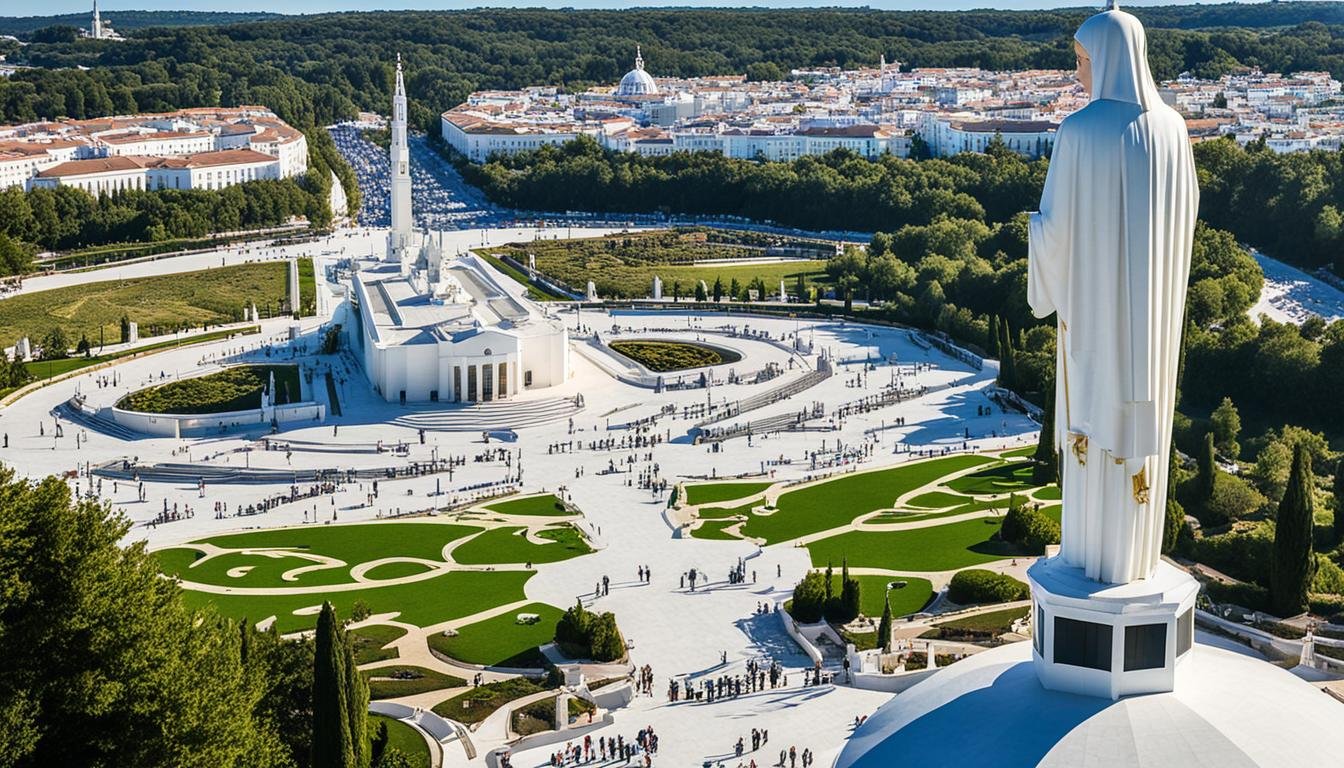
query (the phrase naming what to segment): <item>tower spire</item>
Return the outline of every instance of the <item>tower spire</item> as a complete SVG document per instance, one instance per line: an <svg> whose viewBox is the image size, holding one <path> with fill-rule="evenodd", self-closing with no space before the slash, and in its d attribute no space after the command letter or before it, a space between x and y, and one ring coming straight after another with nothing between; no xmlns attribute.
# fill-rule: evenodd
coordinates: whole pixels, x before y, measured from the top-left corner
<svg viewBox="0 0 1344 768"><path fill-rule="evenodd" d="M644 70L644 62L642 56L641 48L639 43L637 43L637 52L635 60L635 70Z"/></svg>

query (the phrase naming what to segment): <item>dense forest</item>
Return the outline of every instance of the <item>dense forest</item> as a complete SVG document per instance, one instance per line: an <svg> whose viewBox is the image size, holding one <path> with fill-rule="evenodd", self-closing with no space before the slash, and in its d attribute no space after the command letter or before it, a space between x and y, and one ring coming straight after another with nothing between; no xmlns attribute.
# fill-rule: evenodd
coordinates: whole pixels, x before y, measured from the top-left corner
<svg viewBox="0 0 1344 768"><path fill-rule="evenodd" d="M881 56L913 66L980 66L999 69L1072 66L1071 34L1091 9L1043 11L885 12L865 9L773 10L730 9L598 11L488 9L452 12L347 13L205 27L161 27L136 30L126 43L85 40L38 42L9 50L12 60L37 67L0 83L0 122L241 103L267 104L296 126L324 124L352 116L357 109L387 110L394 56L400 52L407 61L413 120L424 126L475 89L554 84L574 89L617 80L630 66L636 44L641 44L648 67L654 74L685 76L746 72L748 67L873 66ZM1168 79L1186 71L1212 77L1248 65L1270 70L1325 69L1344 77L1344 3L1282 3L1133 9L1150 26L1149 55L1155 76ZM33 39L58 39L37 29L25 35Z"/></svg>
<svg viewBox="0 0 1344 768"><path fill-rule="evenodd" d="M116 10L109 12L104 8L103 19L114 27L119 34L150 27L191 26L205 26L229 24L278 18L279 14L259 12L170 11ZM12 35L26 40L39 30L53 27L68 26L78 28L87 28L90 22L90 11L50 16L0 16L0 35Z"/></svg>

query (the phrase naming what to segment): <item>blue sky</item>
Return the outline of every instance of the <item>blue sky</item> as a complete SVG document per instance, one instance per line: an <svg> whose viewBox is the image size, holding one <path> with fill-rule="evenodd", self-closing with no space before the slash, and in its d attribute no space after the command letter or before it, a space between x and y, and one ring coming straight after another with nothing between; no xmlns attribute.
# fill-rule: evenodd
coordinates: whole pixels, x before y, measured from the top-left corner
<svg viewBox="0 0 1344 768"><path fill-rule="evenodd" d="M521 2L506 0L463 0L456 2L441 0L288 0L278 3L273 0L101 0L100 8L113 17L118 9L158 10L265 11L288 13L313 13L354 10L435 9L456 9L482 6L616 8L679 6L753 6L775 7L860 6L898 10L926 9L947 10L992 7L1002 9L1022 9L1102 5L1101 1L1059 0L883 0L657 0L649 2L638 0L525 0ZM90 11L92 0L0 0L0 16L50 15ZM1158 5L1181 4L1186 0L1145 0L1121 3L1124 5Z"/></svg>

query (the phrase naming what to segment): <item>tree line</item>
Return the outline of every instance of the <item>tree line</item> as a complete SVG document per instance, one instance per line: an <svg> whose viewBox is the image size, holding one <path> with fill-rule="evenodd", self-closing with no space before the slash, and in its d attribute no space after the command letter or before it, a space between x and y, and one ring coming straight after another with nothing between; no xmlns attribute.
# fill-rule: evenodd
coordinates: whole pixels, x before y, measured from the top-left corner
<svg viewBox="0 0 1344 768"><path fill-rule="evenodd" d="M11 60L37 67L0 82L0 122L251 103L268 104L295 126L320 125L352 117L359 109L386 112L391 95L392 63L399 52L408 64L412 120L431 129L439 113L459 103L473 90L552 84L571 90L616 81L631 65L636 44L641 45L649 70L659 75L686 76L747 73L755 79L780 76L795 68L875 65L881 56L913 67L980 66L993 69L1070 68L1073 64L1071 36L1090 9L894 13L864 9L668 9L613 11L591 10L485 9L448 12L347 13L277 18L212 26L166 26L191 22L184 18L165 18L161 27L136 29L128 41L112 43L45 34L29 22L14 30L34 42L12 52ZM1156 78L1169 79L1185 71L1212 78L1244 66L1270 71L1325 70L1344 78L1344 3L1285 4L1184 6L1133 9L1150 28L1149 59Z"/></svg>
<svg viewBox="0 0 1344 768"><path fill-rule="evenodd" d="M161 576L157 561L142 543L121 547L131 522L95 500L73 498L67 483L53 476L34 484L0 468L0 639L6 649L5 673L0 678L0 765L21 768L57 765L116 766L269 766L277 768L408 768L409 758L389 745L386 729L369 727L367 684L356 668L343 623L327 604L319 618L315 638L282 639L276 631L258 631L250 621L233 622L186 608L178 584Z"/></svg>

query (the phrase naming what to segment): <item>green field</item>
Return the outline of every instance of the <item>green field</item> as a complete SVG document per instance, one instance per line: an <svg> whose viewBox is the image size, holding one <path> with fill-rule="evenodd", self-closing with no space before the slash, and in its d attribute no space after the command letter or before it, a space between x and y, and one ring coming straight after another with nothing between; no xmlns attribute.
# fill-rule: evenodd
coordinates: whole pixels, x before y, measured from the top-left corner
<svg viewBox="0 0 1344 768"><path fill-rule="evenodd" d="M897 497L959 470L995 461L989 457L974 455L955 455L881 470L840 476L825 482L784 493L777 500L778 511L769 516L754 516L744 525L743 532L746 536L763 538L768 543L776 543L846 525L861 514L892 506Z"/></svg>
<svg viewBox="0 0 1344 768"><path fill-rule="evenodd" d="M524 527L506 527L490 529L462 544L452 551L452 559L463 565L479 565L529 563L551 563L586 554L592 551L577 530L571 524L542 530L536 536L553 542L544 545L534 544L523 535Z"/></svg>
<svg viewBox="0 0 1344 768"><path fill-rule="evenodd" d="M82 356L75 356L57 360L33 361L26 364L27 371L34 381L40 381L60 376L66 373L112 361L190 344L202 343L226 338L236 334L252 334L261 331L257 325L243 328L210 332L188 337L176 338L141 346L115 354ZM0 388L0 397L6 396L20 387Z"/></svg>
<svg viewBox="0 0 1344 768"><path fill-rule="evenodd" d="M1002 523L1002 517L988 517L939 526L898 531L852 531L825 538L808 545L815 566L824 566L827 560L839 564L846 556L852 566L889 568L893 570L924 571L957 569L1009 557L1022 556L1011 544L991 539ZM881 521L886 522L906 522L961 514L972 504L946 512L908 515ZM1041 507L1042 512L1058 522L1061 514L1061 505Z"/></svg>
<svg viewBox="0 0 1344 768"><path fill-rule="evenodd" d="M728 533L724 530L739 523L734 520L718 520L710 519L691 531L692 538L712 540L739 540L741 539Z"/></svg>
<svg viewBox="0 0 1344 768"><path fill-rule="evenodd" d="M725 482L689 485L685 486L686 503L692 505L698 505L738 499L758 494L773 484L773 481L755 481L753 482Z"/></svg>
<svg viewBox="0 0 1344 768"><path fill-rule="evenodd" d="M932 584L928 580L914 577L874 575L853 575L860 585L860 613L874 619L881 618L884 606L884 595L887 585L893 582L906 582L906 587L890 590L890 602L893 615L897 617L917 612L925 606L933 595ZM839 595L842 586L840 565L836 563L833 568L832 579L833 593Z"/></svg>
<svg viewBox="0 0 1344 768"><path fill-rule="evenodd" d="M762 505L761 501L757 500L744 503L740 506L730 507L702 507L697 512L698 518L708 520L723 519L738 516L750 515L753 508Z"/></svg>
<svg viewBox="0 0 1344 768"><path fill-rule="evenodd" d="M543 516L566 516L575 514L565 508L559 498L552 494L539 495L505 500L484 505L486 509L503 514L512 515Z"/></svg>
<svg viewBox="0 0 1344 768"><path fill-rule="evenodd" d="M772 293L783 279L791 292L800 274L809 285L828 281L822 252L834 244L818 244L818 258L755 264L717 264L705 262L768 256L750 233L719 230L688 231L676 229L562 241L533 241L477 251L489 255L507 254L520 263L526 263L529 252L536 255L536 269L580 293L591 279L600 296L615 298L643 298L651 295L653 276L661 277L664 297L673 297L674 284L680 282L682 298L694 297L696 284L702 280L711 288L717 279L723 280L725 295L734 279L742 287L759 278Z"/></svg>
<svg viewBox="0 0 1344 768"><path fill-rule="evenodd" d="M421 562L409 561L391 561L374 566L364 573L365 578L376 580L391 580L421 574L431 570L429 566Z"/></svg>
<svg viewBox="0 0 1344 768"><path fill-rule="evenodd" d="M505 275L526 288L528 297L535 301L566 301L570 300L568 296L551 292L543 287L529 281L525 274L496 256L487 252L477 252L485 261Z"/></svg>
<svg viewBox="0 0 1344 768"><path fill-rule="evenodd" d="M238 365L206 375L173 381L126 394L116 405L122 409L141 412L175 414L207 414L256 409L262 407L263 395L273 375L275 383L275 403L281 405L303 401L299 369L297 365Z"/></svg>
<svg viewBox="0 0 1344 768"><path fill-rule="evenodd" d="M611 349L655 372L670 372L737 362L742 357L734 351L704 344L674 341L613 341L608 344Z"/></svg>
<svg viewBox="0 0 1344 768"><path fill-rule="evenodd" d="M996 635L1009 631L1013 622L1026 616L1030 610L1030 606L1021 606L982 613L937 624L931 629L925 632L921 637L950 637L965 633Z"/></svg>
<svg viewBox="0 0 1344 768"><path fill-rule="evenodd" d="M1016 491L1022 491L1037 487L1032 480L1032 462L1013 462L995 466L951 480L946 485L953 490L962 493L982 495L1000 494Z"/></svg>
<svg viewBox="0 0 1344 768"><path fill-rule="evenodd" d="M396 648L385 649L385 646L406 634L406 629L397 626L375 624L348 630L347 637L353 648L356 664L364 664L387 659L396 658L399 654Z"/></svg>
<svg viewBox="0 0 1344 768"><path fill-rule="evenodd" d="M427 768L433 763L429 746L417 730L406 723L381 715L370 714L370 733L375 733L380 722L387 722L389 738L388 746L404 754L410 760L410 764L416 768Z"/></svg>
<svg viewBox="0 0 1344 768"><path fill-rule="evenodd" d="M458 629L455 636L444 636L441 632L428 636L429 647L444 655L467 663L489 666L534 668L544 666L544 658L536 648L553 640L556 625L563 612L555 607L540 603L534 603ZM519 624L516 619L518 613L533 613L542 617L536 624Z"/></svg>
<svg viewBox="0 0 1344 768"><path fill-rule="evenodd" d="M940 571L958 569L993 561L1018 554L1010 544L991 539L1002 523L998 518L983 518L931 527L888 532L850 531L812 542L808 547L814 566L824 567L828 561L837 566L846 557L851 567L875 567L904 571Z"/></svg>
<svg viewBox="0 0 1344 768"><path fill-rule="evenodd" d="M466 724L476 723L483 720L497 709L511 701L545 690L543 686L527 678L513 678L505 680L483 684L455 696L433 707L432 711L441 716Z"/></svg>
<svg viewBox="0 0 1344 768"><path fill-rule="evenodd" d="M444 545L481 530L476 527L452 524L417 522L382 522L345 525L313 525L230 534L200 539L182 546L156 552L162 571L193 582L236 587L265 587L349 583L349 568L359 564L392 556L442 561ZM216 556L194 568L189 568L200 550L190 548L192 543L213 545L225 549L288 549L331 557L344 562L347 566L311 572L293 583L281 580L280 575L291 568L312 564L310 560L294 557L271 558L263 555L233 553ZM249 564L254 568L243 578L230 578L227 569Z"/></svg>
<svg viewBox="0 0 1344 768"><path fill-rule="evenodd" d="M907 506L928 509L939 509L958 506L976 501L972 497L939 491L934 491L914 497L906 502Z"/></svg>
<svg viewBox="0 0 1344 768"><path fill-rule="evenodd" d="M422 667L407 665L395 665L360 671L369 683L371 700L390 699L438 690L460 687L467 684L464 679Z"/></svg>
<svg viewBox="0 0 1344 768"><path fill-rule="evenodd" d="M204 608L213 604L220 615L236 620L247 619L256 622L273 615L282 634L315 627L317 614L315 610L305 615L294 615L294 610L319 607L324 600L331 601L340 616L349 616L355 600L363 601L373 614L397 612L399 621L422 627L470 615L524 598L523 585L534 571L457 571L410 583L349 590L290 595L214 594L191 590L183 590L183 599L190 608Z"/></svg>
<svg viewBox="0 0 1344 768"><path fill-rule="evenodd" d="M287 263L279 262L230 265L194 272L90 283L17 295L0 301L0 339L8 344L24 336L36 341L54 327L62 327L74 343L84 334L96 346L101 338L110 344L120 340L120 318L125 315L138 324L141 336L157 335L153 331L241 321L244 308L255 304L262 313L278 311L279 302L287 298ZM310 258L300 262L301 280L305 261L308 274L313 274Z"/></svg>

